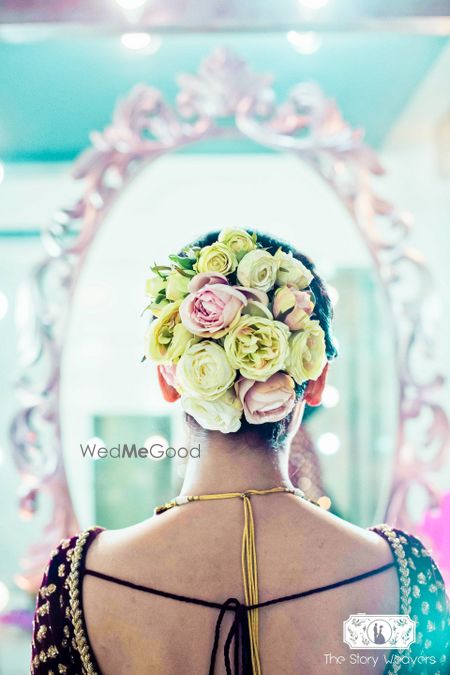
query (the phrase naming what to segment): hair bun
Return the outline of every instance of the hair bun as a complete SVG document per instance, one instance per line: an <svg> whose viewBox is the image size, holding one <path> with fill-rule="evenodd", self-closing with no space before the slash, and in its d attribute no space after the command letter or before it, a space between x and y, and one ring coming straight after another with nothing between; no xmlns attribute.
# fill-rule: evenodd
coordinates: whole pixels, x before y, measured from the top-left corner
<svg viewBox="0 0 450 675"><path fill-rule="evenodd" d="M318 404L318 384L325 378L328 363L336 354L330 331L331 307L327 293L310 260L279 240L251 231L229 228L219 232L211 233L201 241L188 246L178 255L171 255L167 266L154 265L153 275L146 283L146 293L151 300L147 308L154 314L145 339L145 358L158 363L158 377L165 399L172 401L180 398L183 409L204 428L228 433L236 431L244 424L253 426L274 425L289 417L297 399L307 390L307 403Z"/></svg>

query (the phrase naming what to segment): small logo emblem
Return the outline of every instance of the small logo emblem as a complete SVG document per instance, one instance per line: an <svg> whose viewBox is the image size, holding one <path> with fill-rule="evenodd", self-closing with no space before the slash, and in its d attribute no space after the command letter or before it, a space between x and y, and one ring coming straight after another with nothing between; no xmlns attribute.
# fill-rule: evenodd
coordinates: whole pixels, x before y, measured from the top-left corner
<svg viewBox="0 0 450 675"><path fill-rule="evenodd" d="M353 614L343 624L343 641L352 649L407 649L416 639L416 623L407 615L381 615Z"/></svg>

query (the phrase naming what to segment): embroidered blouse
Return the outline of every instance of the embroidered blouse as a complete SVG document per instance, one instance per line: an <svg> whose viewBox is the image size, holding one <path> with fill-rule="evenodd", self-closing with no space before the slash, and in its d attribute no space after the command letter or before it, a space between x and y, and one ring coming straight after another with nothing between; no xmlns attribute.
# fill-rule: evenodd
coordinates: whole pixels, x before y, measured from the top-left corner
<svg viewBox="0 0 450 675"><path fill-rule="evenodd" d="M109 583L117 583L129 587L131 592L147 592L181 601L215 608L218 612L216 635L211 636L213 647L210 674L214 673L214 666L221 620L225 611L233 611L242 617L249 608L232 598L222 603L175 595L161 590L148 588L86 569L85 564L88 547L103 528L89 529L70 539L63 540L51 557L38 594L33 629L31 675L54 675L64 673L75 675L101 675L87 632L82 603L82 585L84 576L89 573ZM429 553L417 538L400 530L381 525L372 529L389 542L399 580L400 592L400 613L409 615L416 623L416 641L406 650L391 650L384 675L405 674L412 671L415 675L444 675L450 672L449 658L450 611L441 574ZM260 603L260 611L269 611L272 604L293 600L315 593L324 592L344 584L355 583L372 574L382 573L389 565L355 577L301 593ZM231 673L230 654L225 652L226 671ZM242 665L243 673L252 672L251 667ZM238 672L240 661L238 657L233 672ZM230 643L235 636L231 633L226 642ZM238 622L236 618L233 624L235 631Z"/></svg>

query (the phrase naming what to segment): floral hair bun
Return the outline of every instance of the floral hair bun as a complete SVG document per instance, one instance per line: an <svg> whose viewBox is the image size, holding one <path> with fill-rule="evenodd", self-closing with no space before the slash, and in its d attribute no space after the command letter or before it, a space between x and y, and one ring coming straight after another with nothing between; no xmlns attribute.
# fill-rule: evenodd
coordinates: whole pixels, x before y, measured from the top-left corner
<svg viewBox="0 0 450 675"><path fill-rule="evenodd" d="M190 246L179 255L171 255L168 267L155 265L152 269L153 275L146 283L146 294L151 299L148 308L154 316L145 338L145 357L157 363L159 382L165 399L169 401L180 399L184 411L192 416L203 428L228 433L240 429L242 418L253 425L280 421L293 410L300 386L308 403L317 405L320 401L317 395L318 384L327 372L327 357L324 331L315 315L315 298L310 286L315 276L302 262L280 247L273 255L259 244L256 235L241 229L225 229L219 235L217 241L203 247Z"/></svg>

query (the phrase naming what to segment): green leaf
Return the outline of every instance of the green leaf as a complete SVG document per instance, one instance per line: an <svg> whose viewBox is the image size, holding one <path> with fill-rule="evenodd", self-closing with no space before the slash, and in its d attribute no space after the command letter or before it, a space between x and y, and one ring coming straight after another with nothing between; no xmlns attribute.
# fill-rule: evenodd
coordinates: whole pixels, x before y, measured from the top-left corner
<svg viewBox="0 0 450 675"><path fill-rule="evenodd" d="M191 278L196 275L194 270L182 269L181 267L175 266L175 270L181 275L188 278Z"/></svg>
<svg viewBox="0 0 450 675"><path fill-rule="evenodd" d="M196 261L196 258L191 257L174 255L170 255L169 258L172 262L174 262L176 266L180 267L185 270L192 270L193 267Z"/></svg>
<svg viewBox="0 0 450 675"><path fill-rule="evenodd" d="M166 266L156 265L156 262L155 264L151 269L152 272L158 275L161 279L166 279L172 268L170 266Z"/></svg>

